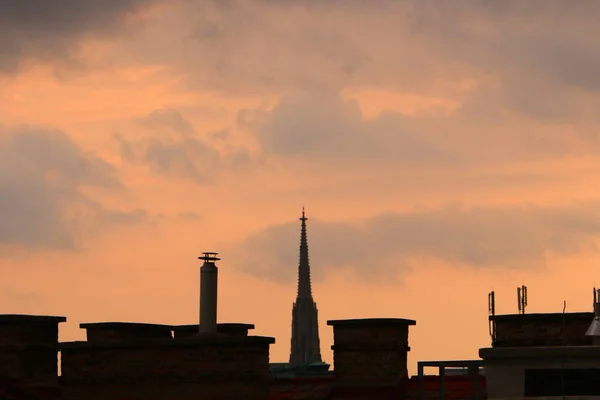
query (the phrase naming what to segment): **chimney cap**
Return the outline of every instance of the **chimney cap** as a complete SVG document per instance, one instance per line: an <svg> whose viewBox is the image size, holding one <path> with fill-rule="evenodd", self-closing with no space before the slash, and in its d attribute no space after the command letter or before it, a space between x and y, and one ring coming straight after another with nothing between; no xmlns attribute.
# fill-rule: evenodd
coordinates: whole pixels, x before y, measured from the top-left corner
<svg viewBox="0 0 600 400"><path fill-rule="evenodd" d="M57 323L66 322L67 318L63 316L32 315L26 314L0 314L0 324L14 324L45 323Z"/></svg>
<svg viewBox="0 0 600 400"><path fill-rule="evenodd" d="M217 261L221 259L217 257L219 253L215 252L202 252L203 255L198 257L198 259L203 260L206 262Z"/></svg>
<svg viewBox="0 0 600 400"><path fill-rule="evenodd" d="M362 327L385 326L409 326L416 325L416 321L407 319L397 318L366 318L362 319L355 319L335 320L331 320L327 321L327 325L335 327Z"/></svg>

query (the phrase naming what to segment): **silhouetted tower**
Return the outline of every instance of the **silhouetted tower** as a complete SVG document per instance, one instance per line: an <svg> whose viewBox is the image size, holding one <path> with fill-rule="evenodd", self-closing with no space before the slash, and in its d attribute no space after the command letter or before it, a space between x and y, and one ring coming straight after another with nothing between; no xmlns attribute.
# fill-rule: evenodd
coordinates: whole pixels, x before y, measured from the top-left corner
<svg viewBox="0 0 600 400"><path fill-rule="evenodd" d="M320 344L318 328L318 312L316 304L313 299L311 287L310 267L309 263L305 212L302 209L301 225L300 251L298 273L298 288L296 301L293 305L292 316L292 330L291 341L290 364L296 364L311 363L322 362L320 351Z"/></svg>

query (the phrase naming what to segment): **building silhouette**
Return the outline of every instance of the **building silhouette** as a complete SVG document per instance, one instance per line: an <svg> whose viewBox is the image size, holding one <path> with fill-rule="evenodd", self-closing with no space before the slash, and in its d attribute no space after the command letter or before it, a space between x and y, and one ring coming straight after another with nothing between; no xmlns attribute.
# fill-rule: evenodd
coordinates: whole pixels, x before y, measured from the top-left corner
<svg viewBox="0 0 600 400"><path fill-rule="evenodd" d="M318 311L312 295L310 269L308 249L306 223L307 219L303 208L302 212L301 223L301 234L299 252L298 281L297 298L293 305L292 316L291 349L289 363L293 365L316 363L322 363L318 325Z"/></svg>

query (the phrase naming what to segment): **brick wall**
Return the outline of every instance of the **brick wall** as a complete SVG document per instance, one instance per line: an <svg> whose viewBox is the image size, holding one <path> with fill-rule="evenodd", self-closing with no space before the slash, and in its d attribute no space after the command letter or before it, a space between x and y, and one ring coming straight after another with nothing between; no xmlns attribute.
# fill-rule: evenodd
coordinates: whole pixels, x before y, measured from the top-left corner
<svg viewBox="0 0 600 400"><path fill-rule="evenodd" d="M63 317L38 316L24 315L0 315L0 375L21 380L29 384L51 384L56 383L58 371L57 343L58 339L58 324L67 320Z"/></svg>
<svg viewBox="0 0 600 400"><path fill-rule="evenodd" d="M87 342L113 342L143 340L162 339L172 339L171 326L165 325L137 323L108 322L106 323L94 323L80 324L80 328L86 329Z"/></svg>
<svg viewBox="0 0 600 400"><path fill-rule="evenodd" d="M0 376L18 379L33 382L40 381L40 383L56 381L57 372L57 350L56 345L4 345L0 347Z"/></svg>
<svg viewBox="0 0 600 400"><path fill-rule="evenodd" d="M594 317L594 313L564 313L564 332L563 328L563 313L541 314L522 314L490 316L490 321L496 325L496 337L492 347L552 346L569 345L592 345L591 338L584 336Z"/></svg>
<svg viewBox="0 0 600 400"><path fill-rule="evenodd" d="M408 330L410 325L415 325L416 321L401 319L363 319L359 320L350 320L328 321L328 325L333 326L334 332L334 373L337 386L399 386L407 377L407 353L410 349L408 345Z"/></svg>
<svg viewBox="0 0 600 400"><path fill-rule="evenodd" d="M275 339L262 337L216 337L152 341L100 343L77 342L62 344L62 378L65 400L95 399L112 400L130 399L143 400L183 400L190 399L199 400L206 399L231 400L235 399L266 400L268 393L269 363L269 346Z"/></svg>

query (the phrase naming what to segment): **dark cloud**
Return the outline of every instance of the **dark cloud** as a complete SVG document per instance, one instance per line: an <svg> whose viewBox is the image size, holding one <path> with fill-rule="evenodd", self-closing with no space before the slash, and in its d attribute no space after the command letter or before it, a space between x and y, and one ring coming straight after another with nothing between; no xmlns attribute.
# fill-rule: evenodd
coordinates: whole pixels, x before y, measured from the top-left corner
<svg viewBox="0 0 600 400"><path fill-rule="evenodd" d="M106 209L98 202L84 194L84 190L91 187L115 190L122 189L115 167L93 153L85 152L63 132L31 127L22 127L11 129L0 129L0 246L19 246L58 249L73 249L78 247L80 236L99 229L107 224L139 222L146 215L142 210L131 213Z"/></svg>
<svg viewBox="0 0 600 400"><path fill-rule="evenodd" d="M30 59L60 61L72 57L78 45L78 41L89 36L104 35L110 36L122 31L125 16L158 2L158 0L29 0L22 1L0 0L0 71L14 71L24 62Z"/></svg>
<svg viewBox="0 0 600 400"><path fill-rule="evenodd" d="M152 112L148 115L138 120L145 129L147 134L140 140L129 140L121 135L114 136L119 145L121 156L128 161L147 165L155 172L164 176L180 178L191 180L198 184L209 184L214 182L216 177L228 168L244 168L253 162L249 154L243 149L231 146L223 152L199 136L192 124L177 110L171 109L164 109ZM220 131L208 135L217 140L227 139L226 131Z"/></svg>
<svg viewBox="0 0 600 400"><path fill-rule="evenodd" d="M595 202L555 208L531 206L499 208L473 208L449 207L438 210L383 214L361 223L329 222L311 218L308 228L311 260L317 278L326 272L344 271L340 268L349 268L364 276L368 274L378 279L391 279L409 268L418 268L422 260L435 259L450 264L478 268L528 268L543 267L547 256L572 256L596 250L596 240L600 232L600 204ZM243 242L228 251L232 260L241 271L280 280L290 280L295 277L299 242L299 224L294 222L267 228L250 236Z"/></svg>

